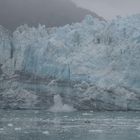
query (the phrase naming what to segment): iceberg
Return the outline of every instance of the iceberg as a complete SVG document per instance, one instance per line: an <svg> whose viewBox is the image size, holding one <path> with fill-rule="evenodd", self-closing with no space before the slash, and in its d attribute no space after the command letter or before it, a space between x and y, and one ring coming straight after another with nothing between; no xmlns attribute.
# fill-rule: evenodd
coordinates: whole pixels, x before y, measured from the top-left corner
<svg viewBox="0 0 140 140"><path fill-rule="evenodd" d="M77 23L61 27L47 28L43 25L39 25L37 28L26 25L22 25L16 29L13 33L8 32L4 27L0 26L0 107L3 108L3 100L11 102L9 97L6 95L15 97L15 93L23 94L25 98L22 99L25 104L19 105L19 108L24 108L23 105L27 108L32 108L49 109L53 104L54 95L60 95L64 102L64 104L68 104L79 110L140 110L140 34L140 14L135 15L123 18L117 18L111 21L103 21L91 16L86 16L84 20L80 23ZM12 102L17 103L18 99L14 98ZM14 108L14 104L10 103L10 108ZM19 88L22 90L25 92L19 92ZM34 104L29 104L30 100ZM26 97L30 99L28 101Z"/></svg>

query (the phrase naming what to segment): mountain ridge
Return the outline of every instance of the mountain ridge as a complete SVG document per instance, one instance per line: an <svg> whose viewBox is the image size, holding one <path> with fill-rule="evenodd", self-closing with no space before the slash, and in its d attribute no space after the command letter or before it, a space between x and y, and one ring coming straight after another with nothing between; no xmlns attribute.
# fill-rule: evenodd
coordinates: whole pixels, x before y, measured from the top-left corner
<svg viewBox="0 0 140 140"><path fill-rule="evenodd" d="M0 24L4 26L5 28L10 29L13 31L14 30L19 26L23 24L27 24L31 26L37 26L39 23L48 26L46 27L62 26L68 24L70 24L76 22L81 22L84 18L87 15L91 15L100 19L104 19L100 17L95 13L85 9L77 7L72 1L64 0L38 0L40 1L34 0L30 0L26 1L22 0L8 0L6 1L1 1L0 4ZM7 11L8 8L8 13Z"/></svg>

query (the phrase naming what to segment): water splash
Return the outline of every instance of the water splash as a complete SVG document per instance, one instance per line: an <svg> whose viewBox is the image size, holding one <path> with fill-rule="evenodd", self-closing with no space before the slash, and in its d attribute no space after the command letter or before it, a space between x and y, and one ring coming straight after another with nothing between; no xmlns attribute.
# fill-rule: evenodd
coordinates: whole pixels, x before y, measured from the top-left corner
<svg viewBox="0 0 140 140"><path fill-rule="evenodd" d="M62 99L60 95L55 95L54 98L54 104L49 110L49 111L54 112L72 112L76 110L71 106L66 104L63 104Z"/></svg>

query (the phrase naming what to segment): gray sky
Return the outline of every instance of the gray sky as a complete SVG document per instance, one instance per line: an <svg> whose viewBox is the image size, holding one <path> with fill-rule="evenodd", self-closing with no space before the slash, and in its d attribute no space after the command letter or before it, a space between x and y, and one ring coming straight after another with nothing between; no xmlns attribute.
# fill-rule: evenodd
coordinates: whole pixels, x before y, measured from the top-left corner
<svg viewBox="0 0 140 140"><path fill-rule="evenodd" d="M90 10L95 12L99 15L107 19L111 19L116 17L115 16L119 15L123 16L130 15L138 13L140 13L140 0L71 0L74 2L79 6L85 8L90 9Z"/></svg>
<svg viewBox="0 0 140 140"><path fill-rule="evenodd" d="M62 26L66 24L70 24L74 22L79 22L84 19L84 17L88 14L95 16L97 16L97 15L89 10L78 7L78 6L69 0L0 0L0 25L1 25L11 30L15 30L17 26L21 25L22 24L27 24L33 26L35 26L39 24L44 24L48 27L58 26Z"/></svg>
<svg viewBox="0 0 140 140"><path fill-rule="evenodd" d="M121 16L134 14L136 13L140 13L140 0L0 0L0 25L2 25L7 28L13 30L18 26L22 24L27 24L35 26L39 24L39 23L44 24L48 27L57 26L62 26L66 24L70 24L74 22L78 22L82 20L85 16L85 15L90 14L94 16L98 17L98 15L106 19L111 19L115 17L117 15L121 15Z"/></svg>

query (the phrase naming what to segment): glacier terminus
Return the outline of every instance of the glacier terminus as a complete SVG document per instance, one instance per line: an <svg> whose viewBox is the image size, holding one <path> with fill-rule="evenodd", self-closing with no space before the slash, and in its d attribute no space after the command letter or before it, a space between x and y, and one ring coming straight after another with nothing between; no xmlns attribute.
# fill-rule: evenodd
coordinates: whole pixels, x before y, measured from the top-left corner
<svg viewBox="0 0 140 140"><path fill-rule="evenodd" d="M111 21L100 20L91 16L86 16L84 20L80 23L75 23L61 27L46 28L44 25L39 25L37 28L26 25L21 25L12 33L0 25L0 109L50 109L54 104L54 98L59 96L59 101L61 98L61 106L66 105L71 107L75 110L127 110L140 110L140 14L135 15L122 18L119 17Z"/></svg>

